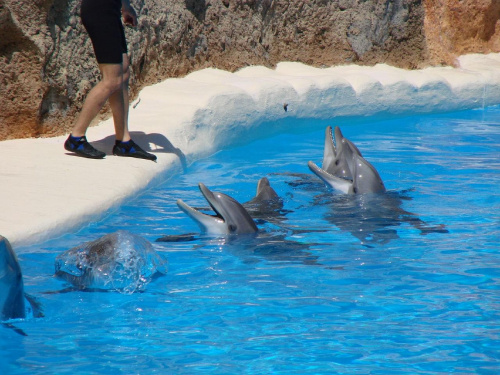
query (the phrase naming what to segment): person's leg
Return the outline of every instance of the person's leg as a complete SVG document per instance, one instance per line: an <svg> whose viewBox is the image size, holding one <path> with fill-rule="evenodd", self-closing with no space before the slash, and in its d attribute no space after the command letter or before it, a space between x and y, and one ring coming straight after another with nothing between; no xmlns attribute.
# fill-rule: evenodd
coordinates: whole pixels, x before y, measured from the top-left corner
<svg viewBox="0 0 500 375"><path fill-rule="evenodd" d="M132 140L129 132L128 125L129 103L129 94L128 87L130 74L129 71L129 62L127 54L123 53L123 64L122 85L120 89L113 93L110 97L110 105L112 110L116 137L116 141L112 151L114 155L121 156L139 158L156 161L157 157L154 155L145 151Z"/></svg>
<svg viewBox="0 0 500 375"><path fill-rule="evenodd" d="M122 82L121 87L117 90L109 97L110 105L113 115L116 138L117 140L126 142L130 140L130 135L128 129L129 94L128 89L130 73L129 70L129 62L127 54L123 54L122 74L121 78Z"/></svg>
<svg viewBox="0 0 500 375"><path fill-rule="evenodd" d="M66 150L87 158L102 159L107 155L104 152L97 150L91 145L87 141L85 134L91 122L98 114L105 103L114 93L122 88L123 76L123 67L120 62L119 64L99 64L102 76L102 80L90 91L85 100L84 104L70 135L63 146Z"/></svg>
<svg viewBox="0 0 500 375"><path fill-rule="evenodd" d="M123 64L101 64L99 65L102 75L102 79L88 94L81 111L71 133L75 137L84 136L91 122L98 114L104 105L106 101L116 94L117 92L122 91L123 85ZM116 111L120 111L123 113L124 104L122 99L121 109L117 107ZM115 99L115 106L118 104ZM113 116L116 110L113 109Z"/></svg>

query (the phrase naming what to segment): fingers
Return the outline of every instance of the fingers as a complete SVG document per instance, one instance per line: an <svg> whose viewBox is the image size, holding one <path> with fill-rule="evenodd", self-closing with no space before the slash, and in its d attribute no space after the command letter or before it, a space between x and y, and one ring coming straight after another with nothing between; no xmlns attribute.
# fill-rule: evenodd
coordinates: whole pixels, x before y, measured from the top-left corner
<svg viewBox="0 0 500 375"><path fill-rule="evenodd" d="M137 26L137 15L135 11L132 7L123 7L122 10L123 21L125 25L132 26L134 27Z"/></svg>

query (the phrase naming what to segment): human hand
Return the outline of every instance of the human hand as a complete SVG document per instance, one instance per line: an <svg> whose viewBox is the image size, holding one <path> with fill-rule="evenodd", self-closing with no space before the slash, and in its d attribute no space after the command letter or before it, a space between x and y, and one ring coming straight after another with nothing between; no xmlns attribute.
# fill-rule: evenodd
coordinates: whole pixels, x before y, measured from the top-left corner
<svg viewBox="0 0 500 375"><path fill-rule="evenodd" d="M137 26L137 15L133 7L129 4L123 4L122 2L122 15L124 24L129 26L133 26L133 27Z"/></svg>

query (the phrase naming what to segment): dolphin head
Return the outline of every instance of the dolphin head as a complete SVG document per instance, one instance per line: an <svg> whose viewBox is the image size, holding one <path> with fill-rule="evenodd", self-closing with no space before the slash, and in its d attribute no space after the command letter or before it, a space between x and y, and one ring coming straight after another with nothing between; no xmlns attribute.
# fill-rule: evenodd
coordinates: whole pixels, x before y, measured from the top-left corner
<svg viewBox="0 0 500 375"><path fill-rule="evenodd" d="M19 318L24 318L26 313L25 309L24 288L21 270L16 256L8 240L2 236L0 236L0 321Z"/></svg>
<svg viewBox="0 0 500 375"><path fill-rule="evenodd" d="M360 151L355 145L342 135L340 128L337 125L334 130L335 144L334 143L332 135L332 128L328 126L325 133L325 142L322 169L332 175L338 177L353 180L353 175L351 165L352 156L354 153L361 155Z"/></svg>
<svg viewBox="0 0 500 375"><path fill-rule="evenodd" d="M367 161L363 158L359 149L349 140L343 136L339 127L335 127L334 133L335 137L335 146L333 143L331 132L331 127L327 127L325 138L325 148L322 169L310 161L308 164L309 169L324 181L328 185L334 189L343 193L348 194L381 193L386 191L385 187L376 169Z"/></svg>
<svg viewBox="0 0 500 375"><path fill-rule="evenodd" d="M354 154L352 160L354 165L353 166L354 177L353 184L353 194L376 193L381 193L386 192L385 186L379 174L375 168L365 159L361 155Z"/></svg>
<svg viewBox="0 0 500 375"><path fill-rule="evenodd" d="M203 184L199 182L199 189L215 213L215 215L207 215L189 206L180 199L177 202L178 207L197 223L203 232L211 234L243 234L254 233L258 230L255 223L243 206L233 198L225 194L211 191Z"/></svg>

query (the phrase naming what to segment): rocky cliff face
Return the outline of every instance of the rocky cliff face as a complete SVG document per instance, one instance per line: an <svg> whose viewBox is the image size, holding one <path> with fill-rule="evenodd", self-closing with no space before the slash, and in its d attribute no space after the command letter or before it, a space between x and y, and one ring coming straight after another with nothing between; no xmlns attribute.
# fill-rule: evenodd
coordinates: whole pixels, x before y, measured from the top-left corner
<svg viewBox="0 0 500 375"><path fill-rule="evenodd" d="M382 62L405 68L415 68L433 64L451 64L457 55L470 52L500 52L500 0L346 0L131 0L139 16L139 27L126 29L132 65L131 92L133 96L144 86L166 78L182 76L194 70L211 67L233 71L246 65L263 65L271 67L280 61L297 61L316 66L326 66L355 63L368 65ZM99 75L91 45L79 18L80 0L0 0L0 139L59 135L69 131L88 90L97 82Z"/></svg>

